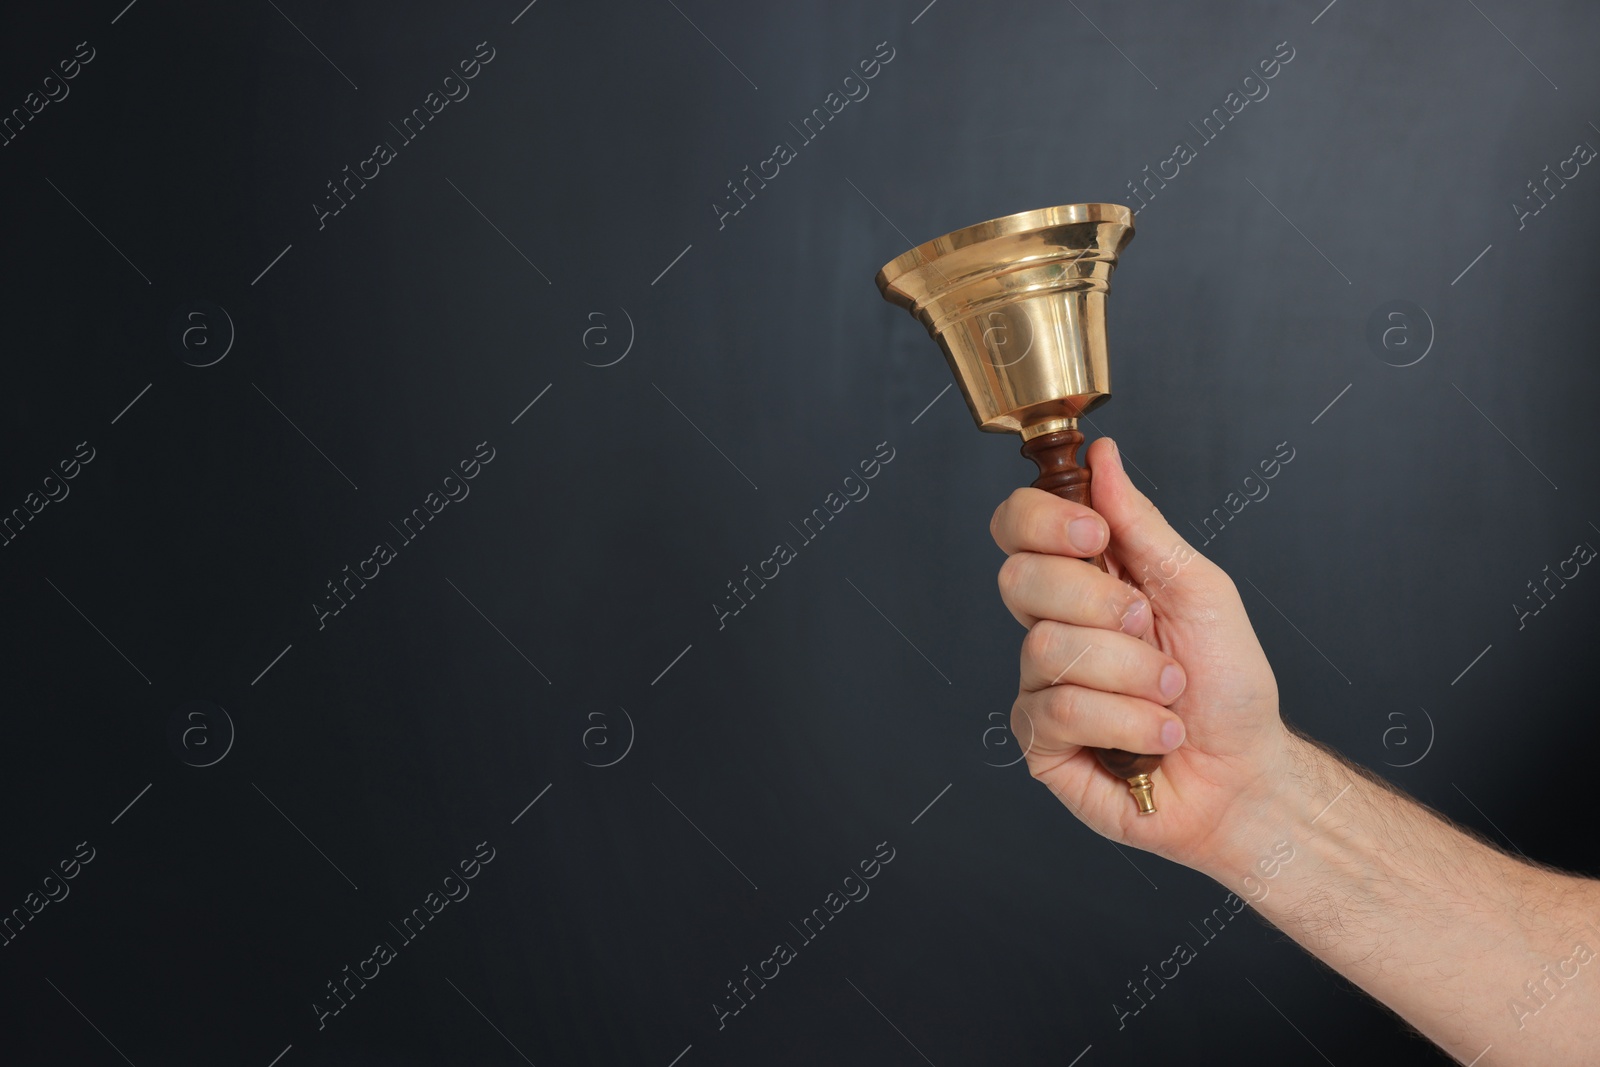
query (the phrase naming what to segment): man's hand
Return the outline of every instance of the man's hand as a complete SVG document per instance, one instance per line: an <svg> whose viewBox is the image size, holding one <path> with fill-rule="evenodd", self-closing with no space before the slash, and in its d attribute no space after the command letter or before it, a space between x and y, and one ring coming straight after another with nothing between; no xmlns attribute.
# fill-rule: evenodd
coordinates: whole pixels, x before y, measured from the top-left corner
<svg viewBox="0 0 1600 1067"><path fill-rule="evenodd" d="M1093 510L1030 487L1017 490L997 509L990 529L1007 557L998 580L1005 604L1029 631L1023 643L1019 692L1012 714L1012 730L1026 751L1029 770L1090 827L1111 838L1203 870L1219 863L1235 844L1229 836L1288 774L1290 738L1279 717L1277 685L1233 583L1223 571L1189 547L1129 479L1110 439L1099 439L1088 448ZM1124 782L1102 769L1087 746L1166 755L1155 778L1158 813L1139 817ZM1103 550L1110 573L1102 573L1087 560Z"/></svg>
<svg viewBox="0 0 1600 1067"><path fill-rule="evenodd" d="M1109 439L1090 446L1093 511L1031 488L1017 490L996 512L992 532L1009 557L1000 570L1000 589L1011 612L1028 628L1012 725L1034 775L1097 832L1203 871L1229 887L1302 946L1383 1002L1464 1063L1483 1061L1504 1067L1594 1064L1600 1036L1600 966L1600 883L1515 860L1451 826L1391 787L1286 729L1279 718L1277 686L1230 578L1187 545L1127 479ZM1139 817L1125 787L1080 745L1166 754L1156 776L1158 813ZM1104 548L1110 575L1084 561Z"/></svg>

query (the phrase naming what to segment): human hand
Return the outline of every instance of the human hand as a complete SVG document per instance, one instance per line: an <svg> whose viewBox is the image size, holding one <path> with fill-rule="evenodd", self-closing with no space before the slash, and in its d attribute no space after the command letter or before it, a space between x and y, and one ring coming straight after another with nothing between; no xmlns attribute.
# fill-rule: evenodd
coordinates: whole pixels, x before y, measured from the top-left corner
<svg viewBox="0 0 1600 1067"><path fill-rule="evenodd" d="M1023 642L1020 686L1010 720L1031 772L1084 822L1103 835L1202 870L1225 861L1238 831L1290 773L1292 739L1279 717L1277 684L1232 581L1222 570L1190 548L1127 477L1111 439L1099 439L1088 448L1093 510L1031 487L1016 490L995 512L990 531L1008 558L999 571L1001 598L1029 632ZM1101 768L1088 746L1165 755L1155 780L1158 812L1140 817L1123 781ZM1103 550L1110 574L1086 561Z"/></svg>

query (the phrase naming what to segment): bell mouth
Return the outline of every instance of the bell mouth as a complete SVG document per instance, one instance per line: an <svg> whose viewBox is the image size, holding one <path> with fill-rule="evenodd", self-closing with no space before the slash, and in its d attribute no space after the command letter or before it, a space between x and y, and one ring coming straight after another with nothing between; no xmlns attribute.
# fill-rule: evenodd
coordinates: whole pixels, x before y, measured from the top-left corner
<svg viewBox="0 0 1600 1067"><path fill-rule="evenodd" d="M916 296L898 285L906 274L976 245L1000 238L1033 234L1071 225L1109 223L1126 228L1127 235L1110 251L1113 258L1131 238L1135 222L1133 211L1125 206L1108 203L1082 203L1029 210L963 227L910 249L885 264L876 275L876 283L881 295L887 300L918 314ZM1021 266L1029 258L1012 256L1009 261Z"/></svg>

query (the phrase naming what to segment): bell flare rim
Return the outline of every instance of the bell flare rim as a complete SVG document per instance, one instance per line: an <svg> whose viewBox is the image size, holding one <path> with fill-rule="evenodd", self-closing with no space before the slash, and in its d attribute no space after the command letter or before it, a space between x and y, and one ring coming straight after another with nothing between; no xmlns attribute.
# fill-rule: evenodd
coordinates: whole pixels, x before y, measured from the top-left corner
<svg viewBox="0 0 1600 1067"><path fill-rule="evenodd" d="M916 246L891 260L880 269L876 277L876 284L882 296L888 301L909 306L910 297L894 288L896 282L907 273L926 266L953 252L992 240L1039 231L1058 226L1091 223L1114 223L1126 228L1129 240L1135 228L1135 216L1132 210L1124 205L1105 202L1091 202L1055 206L1024 211L963 227Z"/></svg>

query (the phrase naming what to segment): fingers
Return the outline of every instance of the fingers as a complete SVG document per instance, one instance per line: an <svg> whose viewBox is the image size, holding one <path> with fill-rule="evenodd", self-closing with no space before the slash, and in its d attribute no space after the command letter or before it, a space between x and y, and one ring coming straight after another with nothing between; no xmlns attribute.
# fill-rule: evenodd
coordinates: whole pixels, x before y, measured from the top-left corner
<svg viewBox="0 0 1600 1067"><path fill-rule="evenodd" d="M1148 643L1127 635L1085 626L1070 626L1047 619L1034 625L1022 643L1020 691L1027 693L1067 684L1135 697L1159 705L1171 704L1185 689L1186 673L1177 661Z"/></svg>
<svg viewBox="0 0 1600 1067"><path fill-rule="evenodd" d="M1087 563L1037 551L1019 551L1009 556L1000 568L998 580L1003 601L1022 625L1031 627L1041 619L1052 619L1070 624L1097 627L1141 637L1149 628L1153 617L1147 599L1132 586Z"/></svg>
<svg viewBox="0 0 1600 1067"><path fill-rule="evenodd" d="M1185 736L1183 721L1169 710L1139 698L1071 685L1062 685L1019 696L1012 713L1012 729L1019 742L1032 756L1070 754L1078 747L1115 748L1134 753L1165 754L1180 746Z"/></svg>
<svg viewBox="0 0 1600 1067"><path fill-rule="evenodd" d="M1108 528L1106 522L1090 508L1063 499L1038 489L1024 487L1016 490L997 508L991 522L991 533L999 547L1009 555L1020 551L1039 552L1071 557L1088 558L1100 553L1108 544Z"/></svg>
<svg viewBox="0 0 1600 1067"><path fill-rule="evenodd" d="M1085 455L1092 469L1091 495L1094 508L1108 524L1112 535L1113 552L1126 580L1134 582L1161 604L1162 614L1187 615L1203 621L1223 601L1237 597L1226 574L1188 545L1147 498L1132 483L1123 468L1115 443L1102 437L1091 444Z"/></svg>

